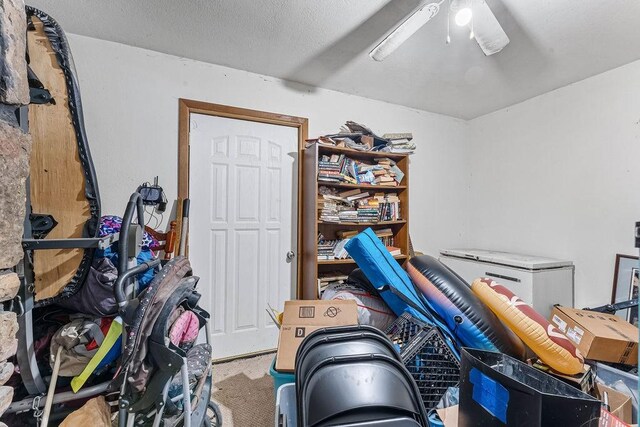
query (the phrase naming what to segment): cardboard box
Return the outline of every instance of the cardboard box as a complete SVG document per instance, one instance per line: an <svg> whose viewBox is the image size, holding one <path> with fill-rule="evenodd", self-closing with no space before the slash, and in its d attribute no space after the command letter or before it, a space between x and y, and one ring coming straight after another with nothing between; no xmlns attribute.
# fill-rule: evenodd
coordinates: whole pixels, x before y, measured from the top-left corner
<svg viewBox="0 0 640 427"><path fill-rule="evenodd" d="M528 360L528 364L582 391L589 394L595 386L595 380L591 366L585 363L581 373L574 375L570 375L559 373L554 371L547 365L537 358L532 360Z"/></svg>
<svg viewBox="0 0 640 427"><path fill-rule="evenodd" d="M296 300L285 302L276 359L276 371L283 372L293 372L295 368L295 358L297 350L304 338L317 329L334 326L358 325L357 304L352 300Z"/></svg>
<svg viewBox="0 0 640 427"><path fill-rule="evenodd" d="M444 427L458 427L458 415L459 405L455 405L450 407L440 409L440 408L436 409L437 414L443 423Z"/></svg>
<svg viewBox="0 0 640 427"><path fill-rule="evenodd" d="M602 407L601 412L599 419L598 427L633 427L638 425L631 425L624 422L617 417L612 414L608 411Z"/></svg>
<svg viewBox="0 0 640 427"><path fill-rule="evenodd" d="M607 411L628 425L633 422L632 417L632 413L633 409L632 405L631 396L628 395L601 384L596 384L596 387L594 391L594 397L595 397L602 401L604 400L604 393L606 392L608 397L609 411Z"/></svg>
<svg viewBox="0 0 640 427"><path fill-rule="evenodd" d="M551 315L551 323L558 327L579 350L585 358L592 360L637 365L638 361L638 328L616 316L607 314L558 306L555 306Z"/></svg>

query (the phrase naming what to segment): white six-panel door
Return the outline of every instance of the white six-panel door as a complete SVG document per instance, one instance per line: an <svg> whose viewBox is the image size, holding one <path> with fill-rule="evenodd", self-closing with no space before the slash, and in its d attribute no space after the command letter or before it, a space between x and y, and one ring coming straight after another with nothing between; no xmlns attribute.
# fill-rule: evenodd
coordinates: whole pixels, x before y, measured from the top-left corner
<svg viewBox="0 0 640 427"><path fill-rule="evenodd" d="M296 261L287 258L288 251L296 252L297 208L295 159L297 155L298 136L296 128L191 113L190 124L190 209L189 254L195 276L201 276L198 287L203 296L200 304L211 312L210 331L214 359L225 358L271 349L277 346L278 330L265 312L268 303L275 308L282 308L284 301L292 298L295 279Z"/></svg>

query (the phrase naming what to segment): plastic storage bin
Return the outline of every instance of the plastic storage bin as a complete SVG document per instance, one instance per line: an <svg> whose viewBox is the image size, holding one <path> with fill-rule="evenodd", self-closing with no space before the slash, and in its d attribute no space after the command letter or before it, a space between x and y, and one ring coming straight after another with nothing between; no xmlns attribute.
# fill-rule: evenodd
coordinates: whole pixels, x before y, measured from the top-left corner
<svg viewBox="0 0 640 427"><path fill-rule="evenodd" d="M638 423L638 401L640 397L639 394L639 381L638 374L632 374L609 366L599 362L594 362L592 368L596 376L596 381L604 384L616 390L629 395L632 396L632 409L633 423Z"/></svg>
<svg viewBox="0 0 640 427"><path fill-rule="evenodd" d="M275 427L297 427L297 421L296 394L294 384L285 384L278 388L276 394Z"/></svg>
<svg viewBox="0 0 640 427"><path fill-rule="evenodd" d="M577 389L520 361L501 353L465 348L462 352L462 364L460 388L459 427L504 426L569 426L598 427L601 407L601 402Z"/></svg>
<svg viewBox="0 0 640 427"><path fill-rule="evenodd" d="M291 383L295 383L295 375L292 373L282 373L275 370L275 361L276 363L275 357L270 367L269 374L273 378L274 386L274 395L282 385Z"/></svg>

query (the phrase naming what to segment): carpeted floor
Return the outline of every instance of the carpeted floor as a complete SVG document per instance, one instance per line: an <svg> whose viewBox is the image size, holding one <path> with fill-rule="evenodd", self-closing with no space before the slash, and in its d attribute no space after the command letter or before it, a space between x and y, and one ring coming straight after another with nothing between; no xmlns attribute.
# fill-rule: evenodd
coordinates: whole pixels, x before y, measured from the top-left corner
<svg viewBox="0 0 640 427"><path fill-rule="evenodd" d="M275 354L271 353L265 355L218 364L213 364L213 373L214 387L212 395L213 400L218 403L222 413L223 427L233 426L239 427L269 426L274 425L275 409L275 397L272 378L268 373Z"/></svg>

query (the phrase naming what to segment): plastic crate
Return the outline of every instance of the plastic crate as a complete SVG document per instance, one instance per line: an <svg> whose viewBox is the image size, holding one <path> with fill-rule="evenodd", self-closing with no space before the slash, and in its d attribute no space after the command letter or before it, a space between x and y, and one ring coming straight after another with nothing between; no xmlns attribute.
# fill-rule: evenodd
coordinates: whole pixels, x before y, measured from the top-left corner
<svg viewBox="0 0 640 427"><path fill-rule="evenodd" d="M437 328L427 325L404 312L389 328L387 332L394 345L399 349L401 358L405 366L411 374L420 391L424 405L427 411L435 407L449 387L454 387L458 385L460 380L460 363L446 343L444 338Z"/></svg>
<svg viewBox="0 0 640 427"><path fill-rule="evenodd" d="M291 383L295 383L295 375L292 373L287 373L279 372L275 370L275 365L276 359L275 361L275 357L270 367L269 373L272 378L274 383L274 393L276 393L279 388L283 385Z"/></svg>
<svg viewBox="0 0 640 427"><path fill-rule="evenodd" d="M404 313L399 317L387 328L386 333L399 353L401 353L404 347L409 344L409 343L414 336L424 329L430 329L431 327L425 323L415 318L408 313Z"/></svg>

